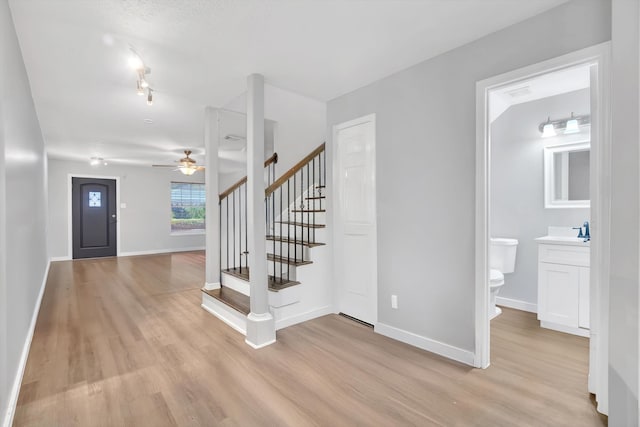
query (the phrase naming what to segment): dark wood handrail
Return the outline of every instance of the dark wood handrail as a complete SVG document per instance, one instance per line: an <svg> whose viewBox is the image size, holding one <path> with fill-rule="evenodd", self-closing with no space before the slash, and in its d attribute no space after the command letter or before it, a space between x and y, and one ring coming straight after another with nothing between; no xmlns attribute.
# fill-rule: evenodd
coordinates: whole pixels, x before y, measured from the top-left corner
<svg viewBox="0 0 640 427"><path fill-rule="evenodd" d="M296 173L311 161L315 157L325 149L325 143L323 143L315 149L274 182L265 190L265 197L268 197L270 195Z"/></svg>
<svg viewBox="0 0 640 427"><path fill-rule="evenodd" d="M221 201L232 193L243 184L247 182L247 176L245 176L231 186L226 190L219 194L219 201ZM272 156L265 160L264 167L267 167L272 164L278 162L278 156L276 152Z"/></svg>

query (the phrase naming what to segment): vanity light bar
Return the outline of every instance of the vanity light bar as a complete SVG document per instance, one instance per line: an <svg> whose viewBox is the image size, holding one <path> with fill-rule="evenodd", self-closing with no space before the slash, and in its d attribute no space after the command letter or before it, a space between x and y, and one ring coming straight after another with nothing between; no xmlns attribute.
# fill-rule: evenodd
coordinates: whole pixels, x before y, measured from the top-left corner
<svg viewBox="0 0 640 427"><path fill-rule="evenodd" d="M572 112L571 117L555 120L551 120L550 118L546 121L539 124L538 129L541 133L545 133L544 132L545 125L552 125L554 130L567 130L567 123L573 120L577 121L578 126L586 125L590 124L590 115L574 115Z"/></svg>

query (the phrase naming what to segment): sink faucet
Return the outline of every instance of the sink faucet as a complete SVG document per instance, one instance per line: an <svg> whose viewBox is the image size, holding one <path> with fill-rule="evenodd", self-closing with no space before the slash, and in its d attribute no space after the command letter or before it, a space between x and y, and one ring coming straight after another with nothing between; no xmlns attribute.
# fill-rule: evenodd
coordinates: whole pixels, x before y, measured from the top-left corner
<svg viewBox="0 0 640 427"><path fill-rule="evenodd" d="M584 236L585 242L590 240L590 233L589 222L587 221L585 221L583 225L585 228L585 232L583 238Z"/></svg>
<svg viewBox="0 0 640 427"><path fill-rule="evenodd" d="M583 228L581 227L572 227L572 229L576 230L580 230L579 231L577 238L584 238L587 236L583 235ZM589 223L584 223L587 224ZM587 226L588 228L588 225Z"/></svg>

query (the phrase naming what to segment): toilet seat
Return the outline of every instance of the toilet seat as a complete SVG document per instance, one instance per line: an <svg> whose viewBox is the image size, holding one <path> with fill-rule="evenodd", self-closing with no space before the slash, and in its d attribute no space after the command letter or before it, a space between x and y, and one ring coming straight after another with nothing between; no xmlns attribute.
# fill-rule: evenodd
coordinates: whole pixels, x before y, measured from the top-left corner
<svg viewBox="0 0 640 427"><path fill-rule="evenodd" d="M489 283L490 287L495 287L500 286L504 284L504 275L499 270L491 269L490 270L490 278Z"/></svg>

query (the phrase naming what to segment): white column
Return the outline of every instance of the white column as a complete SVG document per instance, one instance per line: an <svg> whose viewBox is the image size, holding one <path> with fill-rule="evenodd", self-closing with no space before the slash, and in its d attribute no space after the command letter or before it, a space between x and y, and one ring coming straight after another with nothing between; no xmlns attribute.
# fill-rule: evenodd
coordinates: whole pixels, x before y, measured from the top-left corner
<svg viewBox="0 0 640 427"><path fill-rule="evenodd" d="M206 154L205 167L206 211L205 228L206 226L206 256L205 279L205 289L210 290L220 288L220 241L219 218L218 151L219 142L218 121L218 110L211 107L206 107L204 112L205 116L204 142Z"/></svg>
<svg viewBox="0 0 640 427"><path fill-rule="evenodd" d="M275 342L275 322L268 309L268 284L266 250L266 217L264 201L265 197L264 164L264 76L257 74L253 74L248 77L247 108L247 204L249 247L248 259L250 275L250 305L251 311L247 318L247 326L246 343L255 348L259 348Z"/></svg>

